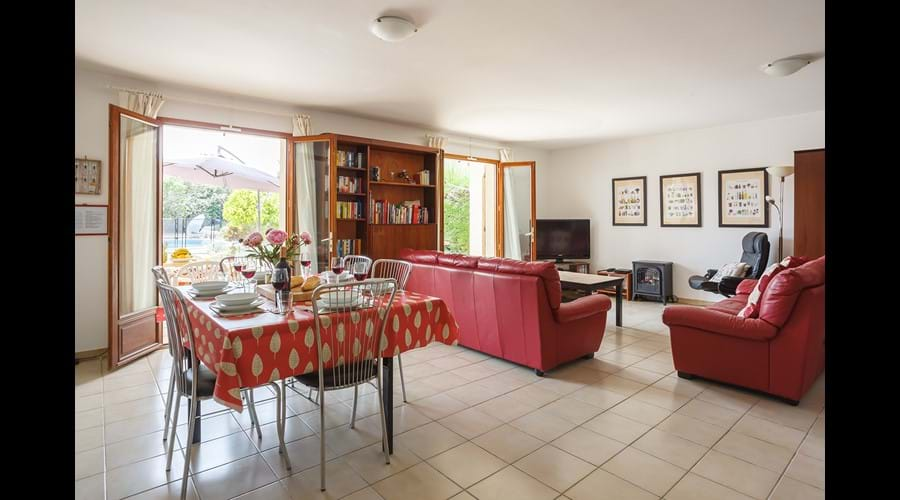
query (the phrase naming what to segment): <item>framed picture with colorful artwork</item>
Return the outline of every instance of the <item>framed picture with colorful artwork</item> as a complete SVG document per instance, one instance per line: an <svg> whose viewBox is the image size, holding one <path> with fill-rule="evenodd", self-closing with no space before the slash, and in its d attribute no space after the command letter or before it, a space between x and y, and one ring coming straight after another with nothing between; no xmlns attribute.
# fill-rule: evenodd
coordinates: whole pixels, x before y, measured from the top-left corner
<svg viewBox="0 0 900 500"><path fill-rule="evenodd" d="M719 227L769 227L768 208L765 198L769 193L768 188L768 175L765 168L749 168L751 169L726 170L718 172L719 202Z"/></svg>
<svg viewBox="0 0 900 500"><path fill-rule="evenodd" d="M701 227L701 208L700 173L689 173L687 174L680 174L660 176L660 221L662 227Z"/></svg>
<svg viewBox="0 0 900 500"><path fill-rule="evenodd" d="M647 177L638 177L620 178L612 179L613 195L613 225L634 226L647 226L646 213L646 193Z"/></svg>
<svg viewBox="0 0 900 500"><path fill-rule="evenodd" d="M96 195L100 194L101 178L101 162L98 160L92 160L85 158L75 158L74 163L74 190L75 194L89 194Z"/></svg>

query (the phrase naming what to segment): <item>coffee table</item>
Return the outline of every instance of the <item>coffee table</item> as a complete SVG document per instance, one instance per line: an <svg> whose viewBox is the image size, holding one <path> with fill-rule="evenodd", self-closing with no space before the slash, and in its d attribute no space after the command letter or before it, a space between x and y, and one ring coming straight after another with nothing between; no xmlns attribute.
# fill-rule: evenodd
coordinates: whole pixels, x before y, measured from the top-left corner
<svg viewBox="0 0 900 500"><path fill-rule="evenodd" d="M559 275L562 288L582 291L587 293L591 293L603 288L615 288L616 294L616 326L622 327L622 289L624 278L622 277L593 275L593 274L571 272L567 271L559 271Z"/></svg>

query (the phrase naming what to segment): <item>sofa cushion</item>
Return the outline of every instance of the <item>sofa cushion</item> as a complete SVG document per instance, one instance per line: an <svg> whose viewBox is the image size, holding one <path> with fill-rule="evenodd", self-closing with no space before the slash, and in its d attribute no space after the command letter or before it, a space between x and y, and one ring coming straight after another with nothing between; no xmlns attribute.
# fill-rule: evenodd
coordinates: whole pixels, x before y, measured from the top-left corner
<svg viewBox="0 0 900 500"><path fill-rule="evenodd" d="M786 269L773 278L763 293L759 303L759 318L780 328L786 323L792 312L800 294L804 289L825 285L825 257L823 256L817 259L796 267Z"/></svg>
<svg viewBox="0 0 900 500"><path fill-rule="evenodd" d="M759 304L770 282L782 271L800 266L806 263L809 259L799 256L788 256L780 262L774 263L767 268L759 279L750 295L746 305L737 315L748 318L754 318L759 317L760 308Z"/></svg>
<svg viewBox="0 0 900 500"><path fill-rule="evenodd" d="M399 255L399 259L422 264L429 264L433 265L437 263L437 257L443 253L433 250L415 250L408 248L400 249Z"/></svg>
<svg viewBox="0 0 900 500"><path fill-rule="evenodd" d="M720 311L714 310L709 307L701 307L682 305L670 305L664 309L662 319L663 323L669 326L683 326L708 332L747 340L764 341L774 338L778 332L777 328L763 320L756 318L746 318Z"/></svg>
<svg viewBox="0 0 900 500"><path fill-rule="evenodd" d="M708 306L707 309L713 310L730 314L736 315L747 305L748 295L744 294L745 295L738 295L728 298L722 300Z"/></svg>

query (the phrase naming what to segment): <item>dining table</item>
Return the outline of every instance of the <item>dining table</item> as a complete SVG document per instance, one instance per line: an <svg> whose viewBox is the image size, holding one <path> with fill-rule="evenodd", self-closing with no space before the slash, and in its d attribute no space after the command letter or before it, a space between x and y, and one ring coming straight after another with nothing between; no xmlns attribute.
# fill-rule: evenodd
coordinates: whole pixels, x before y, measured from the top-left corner
<svg viewBox="0 0 900 500"><path fill-rule="evenodd" d="M267 299L258 312L222 317L210 307L214 299L196 298L187 292L191 286L179 286L186 300L197 359L217 375L212 398L217 402L239 412L243 411L241 389L257 387L319 370L315 318L310 302L294 303L290 312L282 315L272 311L273 303ZM393 452L393 358L401 353L426 346L432 342L454 345L458 344L459 328L445 302L440 298L398 289L385 319L384 335L380 341L383 369L382 401L385 412L389 452ZM341 347L336 343L351 340L343 338L341 328L336 333L334 326L343 323L341 316L353 313L331 313L329 323L320 322L323 352L337 351ZM192 443L200 441L201 419L197 420ZM323 359L323 368L330 368L335 359ZM335 349L325 349L334 341Z"/></svg>

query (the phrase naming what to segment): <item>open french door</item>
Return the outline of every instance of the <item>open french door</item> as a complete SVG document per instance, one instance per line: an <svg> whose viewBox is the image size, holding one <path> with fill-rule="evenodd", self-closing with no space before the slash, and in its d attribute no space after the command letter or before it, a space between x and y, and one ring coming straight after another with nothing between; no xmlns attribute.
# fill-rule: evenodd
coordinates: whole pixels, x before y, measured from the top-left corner
<svg viewBox="0 0 900 500"><path fill-rule="evenodd" d="M535 167L535 161L527 162L500 162L498 171L497 194L498 215L497 222L497 256L529 261L535 260L536 248L535 228L536 224Z"/></svg>
<svg viewBox="0 0 900 500"><path fill-rule="evenodd" d="M309 248L312 265L311 272L315 273L327 270L330 266L330 259L334 253L334 235L333 218L336 208L335 194L330 191L330 179L337 175L332 156L336 154L336 141L326 135L294 137L290 142L292 158L288 165L292 172L290 187L292 194L289 199L294 200L289 207L290 213L288 219L291 232L298 233L302 231L309 231L314 242Z"/></svg>
<svg viewBox="0 0 900 500"><path fill-rule="evenodd" d="M109 124L110 202L109 281L109 319L108 323L109 367L113 369L131 362L157 349L162 343L162 329L156 321L158 295L151 269L160 262L161 221L161 161L162 153L159 121L110 104Z"/></svg>

